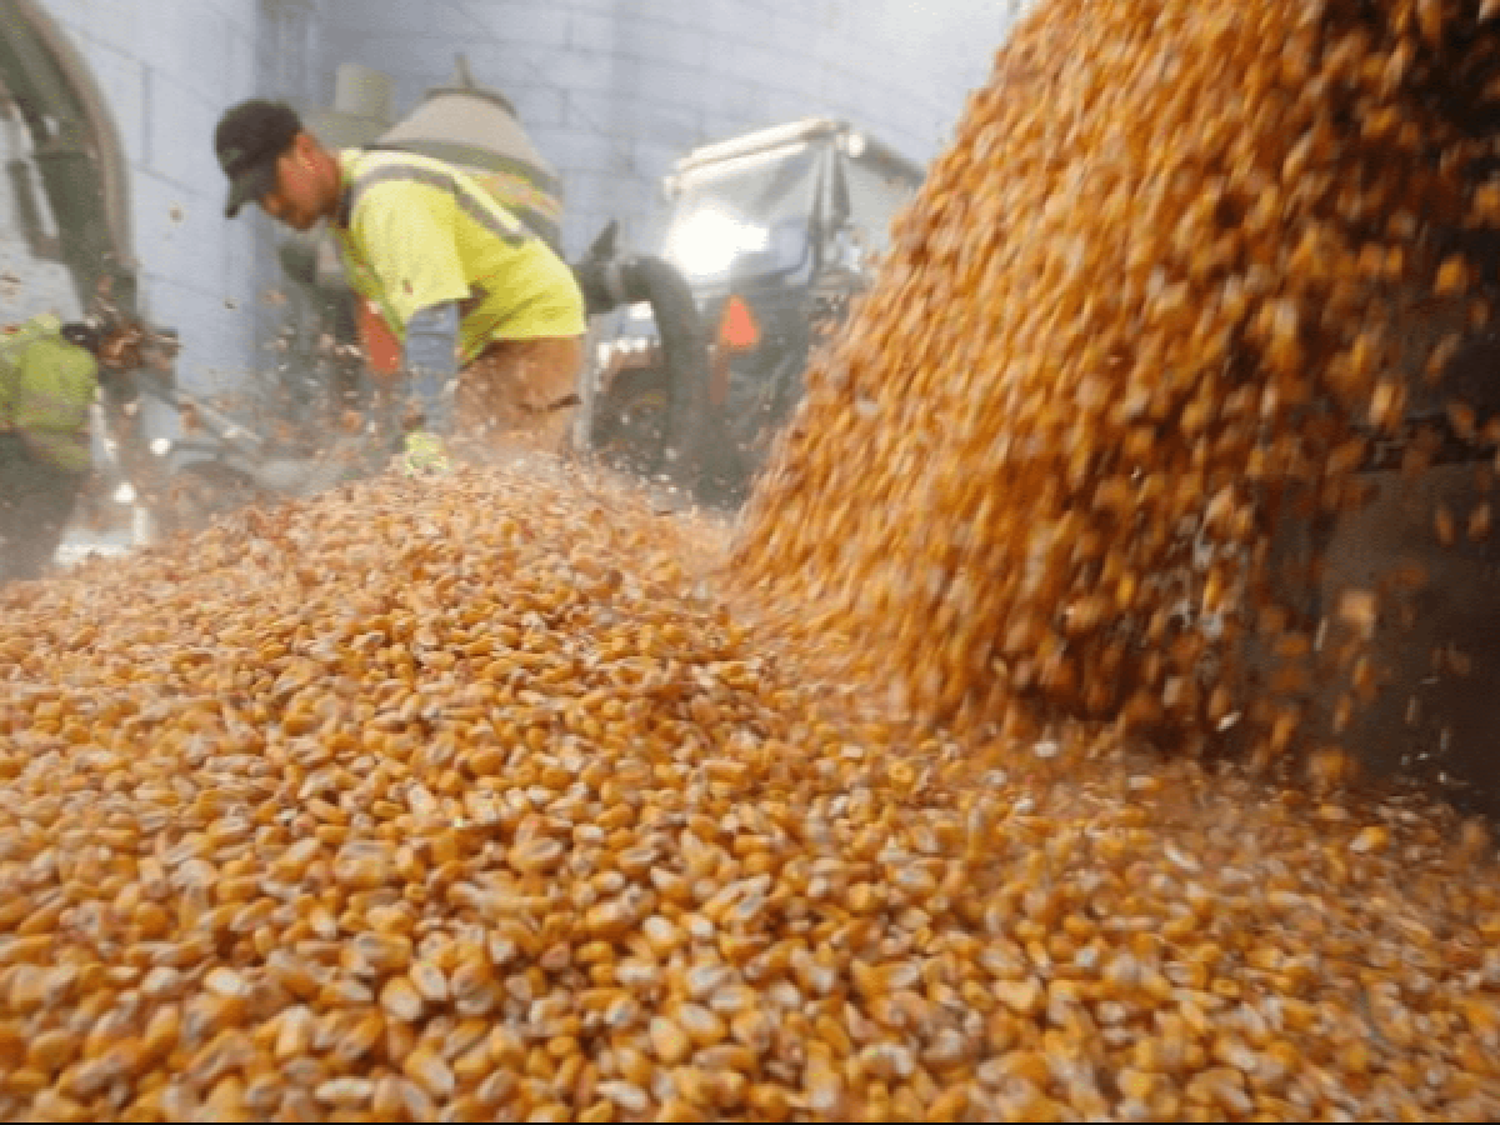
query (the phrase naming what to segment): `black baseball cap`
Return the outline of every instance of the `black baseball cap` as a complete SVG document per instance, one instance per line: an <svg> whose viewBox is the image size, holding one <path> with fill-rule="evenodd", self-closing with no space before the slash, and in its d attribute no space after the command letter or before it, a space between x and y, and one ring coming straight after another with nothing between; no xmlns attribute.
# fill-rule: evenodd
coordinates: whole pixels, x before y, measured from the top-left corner
<svg viewBox="0 0 1500 1125"><path fill-rule="evenodd" d="M215 132L215 151L221 167L230 180L230 188L225 211L226 217L233 218L245 203L257 201L276 187L276 162L303 128L297 113L284 103L252 98L228 109L220 118Z"/></svg>

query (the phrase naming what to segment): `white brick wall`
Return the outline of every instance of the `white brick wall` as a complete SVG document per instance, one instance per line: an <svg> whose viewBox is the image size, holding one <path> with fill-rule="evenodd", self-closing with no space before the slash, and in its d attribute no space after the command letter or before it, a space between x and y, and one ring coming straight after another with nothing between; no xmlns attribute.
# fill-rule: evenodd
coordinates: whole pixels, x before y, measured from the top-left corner
<svg viewBox="0 0 1500 1125"><path fill-rule="evenodd" d="M791 118L819 114L850 117L920 162L942 150L970 89L983 82L1012 17L1012 0L645 0L368 0L327 5L322 43L328 75L342 62L356 62L388 72L395 81L397 114L408 112L428 88L448 79L455 52L465 52L477 81L500 88L514 103L537 145L562 173L570 198L563 238L575 256L611 216L621 219L627 241L642 247L657 218L656 183L674 158L699 144Z"/></svg>

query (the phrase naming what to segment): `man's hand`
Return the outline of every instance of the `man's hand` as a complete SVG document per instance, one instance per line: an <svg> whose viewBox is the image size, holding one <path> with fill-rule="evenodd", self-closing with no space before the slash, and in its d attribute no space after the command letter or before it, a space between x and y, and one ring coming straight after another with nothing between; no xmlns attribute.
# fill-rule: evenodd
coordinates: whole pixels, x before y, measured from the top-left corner
<svg viewBox="0 0 1500 1125"><path fill-rule="evenodd" d="M452 470L445 443L439 435L426 431L413 431L406 435L403 450L399 462L402 473L408 477L426 477L446 475Z"/></svg>

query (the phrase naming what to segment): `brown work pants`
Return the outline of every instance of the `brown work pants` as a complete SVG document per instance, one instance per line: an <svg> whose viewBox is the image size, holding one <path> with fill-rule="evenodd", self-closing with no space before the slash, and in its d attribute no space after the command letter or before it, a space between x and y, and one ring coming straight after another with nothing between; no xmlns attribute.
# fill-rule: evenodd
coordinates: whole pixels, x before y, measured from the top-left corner
<svg viewBox="0 0 1500 1125"><path fill-rule="evenodd" d="M583 337L547 337L528 339L494 341L460 373L457 400L457 422L460 439L480 447L511 444L562 453L579 403L578 382L584 359Z"/></svg>

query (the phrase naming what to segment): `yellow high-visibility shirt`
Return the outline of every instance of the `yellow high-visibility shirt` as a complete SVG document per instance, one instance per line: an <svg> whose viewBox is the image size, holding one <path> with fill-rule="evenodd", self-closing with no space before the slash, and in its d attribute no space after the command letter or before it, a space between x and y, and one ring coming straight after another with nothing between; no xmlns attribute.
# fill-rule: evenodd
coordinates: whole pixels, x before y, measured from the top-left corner
<svg viewBox="0 0 1500 1125"><path fill-rule="evenodd" d="M82 472L91 465L92 453L89 426L90 409L98 394L98 363L90 352L56 335L45 335L30 342L0 374L0 379L8 384L3 396L10 424L34 454L69 472Z"/></svg>
<svg viewBox="0 0 1500 1125"><path fill-rule="evenodd" d="M54 315L47 312L33 316L25 322L0 328L0 428L9 428L13 425L11 415L16 384L16 366L20 357L36 340L46 336L58 336L63 323Z"/></svg>
<svg viewBox="0 0 1500 1125"><path fill-rule="evenodd" d="M340 214L332 226L341 250L349 282L357 292L375 302L397 335L404 340L406 324L418 310L446 301L460 302L460 360L470 362L493 340L582 335L587 330L584 300L570 267L469 175L441 161L405 153L347 150L338 154L345 189Z"/></svg>

